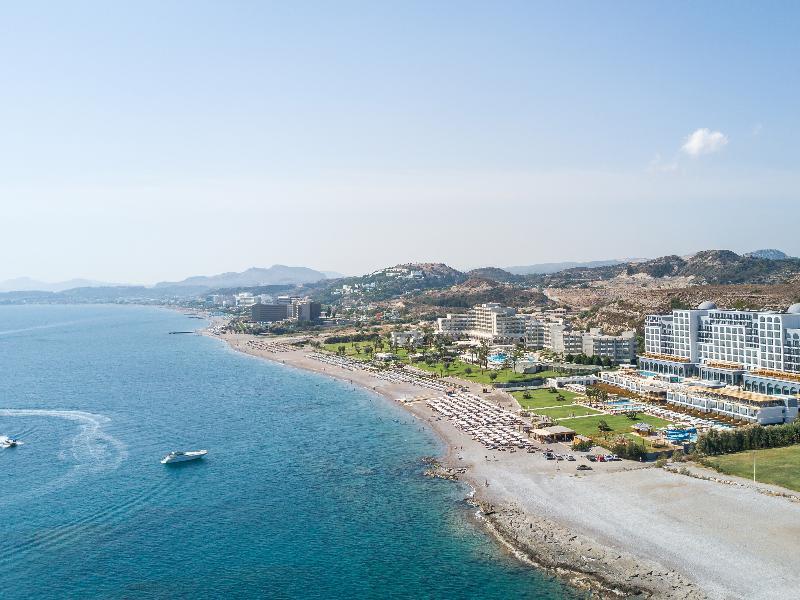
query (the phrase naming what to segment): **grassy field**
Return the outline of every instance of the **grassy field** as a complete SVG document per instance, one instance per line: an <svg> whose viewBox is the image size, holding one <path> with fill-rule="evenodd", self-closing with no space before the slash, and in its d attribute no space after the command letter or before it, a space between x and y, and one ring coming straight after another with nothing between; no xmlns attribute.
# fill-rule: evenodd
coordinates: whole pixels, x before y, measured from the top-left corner
<svg viewBox="0 0 800 600"><path fill-rule="evenodd" d="M494 383L505 383L528 380L534 377L552 377L561 375L561 373L547 371L533 375L515 373L512 369L489 370L483 370L477 365L472 365L455 359L449 364L449 369L444 369L444 362L437 362L430 365L422 361L410 363L414 366L440 375L458 377L466 380L488 385ZM324 344L323 349L337 354L340 345L345 347L345 356L359 360L369 360L373 357L364 351L367 346L372 346L372 342L347 342L338 344ZM399 348L394 353L402 362L409 363L407 349ZM383 349L378 352L392 352L391 347L385 343ZM497 376L494 380L489 375L496 372ZM554 406L559 402L553 401Z"/></svg>
<svg viewBox="0 0 800 600"><path fill-rule="evenodd" d="M480 367L476 365L471 365L458 360L451 362L449 370L443 370L443 363L436 363L432 365L428 365L423 362L413 363L416 367L448 376L453 376L483 384L504 383L527 380L533 377L538 377L539 375L522 374L516 373L510 369L490 370L482 371ZM496 379L492 380L489 373L497 373ZM472 373L467 373L468 369Z"/></svg>
<svg viewBox="0 0 800 600"><path fill-rule="evenodd" d="M756 481L777 485L800 492L800 444L781 448L764 449L755 451L756 472ZM743 452L727 455L710 457L703 459L703 463L725 474L751 479L753 475L753 452Z"/></svg>
<svg viewBox="0 0 800 600"><path fill-rule="evenodd" d="M371 346L372 344L368 342L345 342L347 343L335 344L324 344L323 348L333 353L337 353L339 346L345 346L345 355L350 358L354 358L360 360L368 360L372 357L363 351L367 346ZM356 352L356 347L359 347L360 352Z"/></svg>
<svg viewBox="0 0 800 600"><path fill-rule="evenodd" d="M521 407L531 409L567 405L573 403L577 394L573 392L565 390L560 390L560 394L566 399L562 401L556 399L559 394L550 392L548 388L543 389L538 389L527 392L531 397L526 399L524 396L525 392L517 391L511 393L514 398L519 402Z"/></svg>
<svg viewBox="0 0 800 600"><path fill-rule="evenodd" d="M535 411L538 414L544 415L554 419L561 419L586 415L590 415L601 414L600 411L577 404L569 404L571 405L560 406L553 408L542 408Z"/></svg>
<svg viewBox="0 0 800 600"><path fill-rule="evenodd" d="M591 417L570 419L560 419L558 424L571 428L579 434L595 438L601 435L614 436L631 432L631 427L638 422L644 422L649 424L656 428L666 427L670 422L653 416L640 413L634 421L623 415L600 415ZM610 426L612 430L604 433L599 431L598 424L602 419Z"/></svg>

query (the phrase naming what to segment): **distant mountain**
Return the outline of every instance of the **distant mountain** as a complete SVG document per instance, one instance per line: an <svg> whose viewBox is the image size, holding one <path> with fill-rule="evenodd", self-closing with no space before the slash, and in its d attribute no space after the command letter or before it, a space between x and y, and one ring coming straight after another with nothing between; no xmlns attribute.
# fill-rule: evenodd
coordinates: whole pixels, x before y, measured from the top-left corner
<svg viewBox="0 0 800 600"><path fill-rule="evenodd" d="M240 273L230 272L209 276L195 276L176 282L160 282L154 287L190 287L221 288L252 287L270 285L286 285L314 283L327 278L325 273L304 267L291 267L283 265L274 265L268 268L250 268Z"/></svg>
<svg viewBox="0 0 800 600"><path fill-rule="evenodd" d="M746 253L742 256L748 257L765 259L772 260L781 260L785 259L790 258L787 254L780 250L776 249L761 249Z"/></svg>
<svg viewBox="0 0 800 600"><path fill-rule="evenodd" d="M529 276L527 281L541 285L559 287L567 287L586 284L590 282L607 280L622 276L646 275L654 278L673 277L686 277L696 284L785 283L800 280L800 259L791 258L779 259L771 259L740 255L728 250L705 250L687 257L672 255L650 260L593 268L574 268L547 275Z"/></svg>
<svg viewBox="0 0 800 600"><path fill-rule="evenodd" d="M322 273L324 274L327 279L338 279L347 277L345 275L338 272L332 271L323 271Z"/></svg>
<svg viewBox="0 0 800 600"><path fill-rule="evenodd" d="M575 268L592 268L618 265L629 262L633 262L633 259L621 260L616 259L612 260L606 260L582 262L565 262L545 263L522 266L513 266L504 268L507 272L517 275L544 274L554 273L568 269Z"/></svg>
<svg viewBox="0 0 800 600"><path fill-rule="evenodd" d="M0 283L0 292L27 291L61 292L69 289L78 288L86 288L116 286L121 284L108 283L83 279L75 279L59 282L49 283L36 280L26 277L21 277L2 281Z"/></svg>

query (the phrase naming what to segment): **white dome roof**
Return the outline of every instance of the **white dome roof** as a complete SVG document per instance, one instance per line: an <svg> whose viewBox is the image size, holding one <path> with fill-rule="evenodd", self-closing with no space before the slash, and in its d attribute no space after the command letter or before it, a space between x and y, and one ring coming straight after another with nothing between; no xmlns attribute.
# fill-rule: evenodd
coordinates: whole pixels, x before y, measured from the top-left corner
<svg viewBox="0 0 800 600"><path fill-rule="evenodd" d="M787 313L792 314L800 314L800 303L795 303L788 308Z"/></svg>
<svg viewBox="0 0 800 600"><path fill-rule="evenodd" d="M717 308L716 304L714 302L710 301L703 301L698 307L699 310L712 310Z"/></svg>

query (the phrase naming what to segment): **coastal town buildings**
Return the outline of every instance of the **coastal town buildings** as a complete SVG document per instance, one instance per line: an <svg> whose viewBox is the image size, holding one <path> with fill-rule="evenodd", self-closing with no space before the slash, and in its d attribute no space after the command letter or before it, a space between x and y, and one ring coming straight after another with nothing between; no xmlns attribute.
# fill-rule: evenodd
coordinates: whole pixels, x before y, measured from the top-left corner
<svg viewBox="0 0 800 600"><path fill-rule="evenodd" d="M572 330L563 318L552 318L529 314L521 314L511 307L505 307L497 303L488 303L473 307L470 311L462 314L450 314L437 320L437 333L454 339L467 338L492 344L522 344L531 349L546 349L565 354L606 357L617 362L632 361L636 355L635 331L628 331L619 336L606 335L599 329L595 328L587 332Z"/></svg>
<svg viewBox="0 0 800 600"><path fill-rule="evenodd" d="M235 295L236 306L239 308L248 308L252 306L256 303L256 299L253 294L247 292L243 292Z"/></svg>
<svg viewBox="0 0 800 600"><path fill-rule="evenodd" d="M267 323L281 321L287 319L287 309L286 305L280 304L263 304L259 303L251 306L251 320L258 323Z"/></svg>
<svg viewBox="0 0 800 600"><path fill-rule="evenodd" d="M292 298L287 302L277 302L273 304L269 304L257 303L251 306L250 312L252 321L257 322L275 322L289 319L293 319L302 322L310 322L319 321L321 314L321 304L306 298ZM279 300L289 297L279 297Z"/></svg>
<svg viewBox="0 0 800 600"><path fill-rule="evenodd" d="M390 334L390 341L392 346L405 347L409 345L416 346L422 343L425 334L419 330L411 330L409 331L392 331Z"/></svg>
<svg viewBox="0 0 800 600"><path fill-rule="evenodd" d="M640 357L639 364L644 371L681 377L698 376L701 380L742 386L745 390L772 395L800 394L800 303L790 306L785 313L770 311L750 311L719 309L713 302L704 302L695 309L677 309L666 315L647 315L645 323L645 353Z"/></svg>
<svg viewBox="0 0 800 600"><path fill-rule="evenodd" d="M306 298L304 299L294 299L290 306L291 317L296 320L302 322L308 322L319 321L321 314L321 304Z"/></svg>

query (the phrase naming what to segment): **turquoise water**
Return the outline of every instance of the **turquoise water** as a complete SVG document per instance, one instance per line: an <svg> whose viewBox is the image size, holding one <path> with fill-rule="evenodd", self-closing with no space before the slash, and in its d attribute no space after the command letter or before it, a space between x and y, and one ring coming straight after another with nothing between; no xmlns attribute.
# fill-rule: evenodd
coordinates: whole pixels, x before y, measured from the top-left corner
<svg viewBox="0 0 800 600"><path fill-rule="evenodd" d="M168 335L168 331L193 329L203 324L178 313L145 307L86 306L0 306L0 433L23 439L25 446L0 451L0 589L11 597L36 598L572 598L578 595L562 584L511 560L467 518L473 510L464 503L466 487L424 477L420 457L441 452L440 444L402 409L376 396L346 384L234 353L217 340L195 335ZM168 468L158 463L160 457L172 448L208 448L206 460Z"/></svg>

